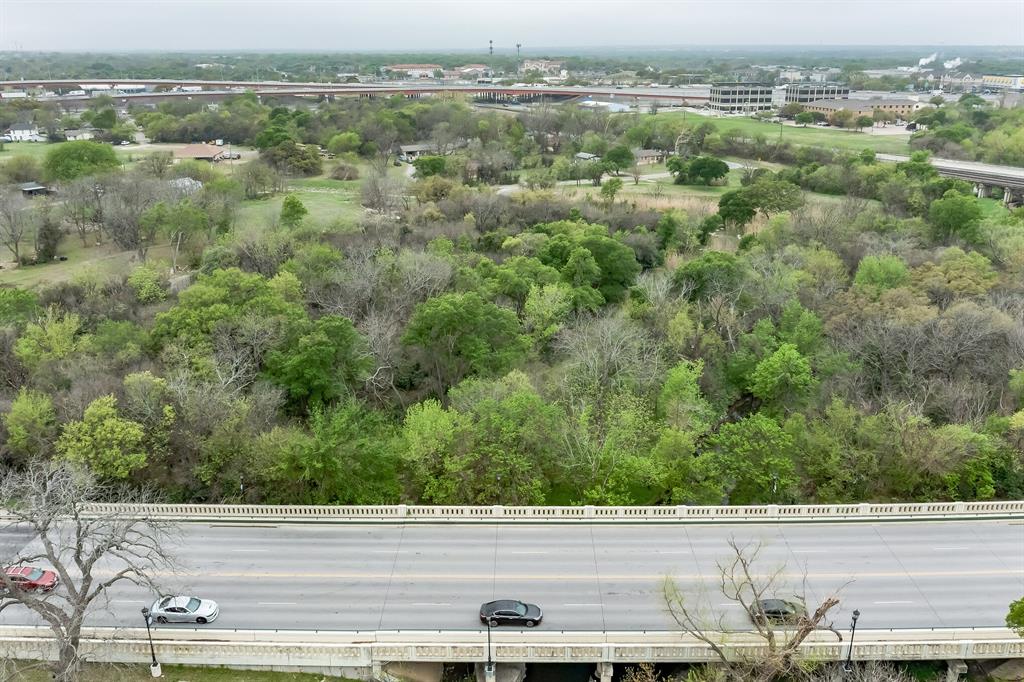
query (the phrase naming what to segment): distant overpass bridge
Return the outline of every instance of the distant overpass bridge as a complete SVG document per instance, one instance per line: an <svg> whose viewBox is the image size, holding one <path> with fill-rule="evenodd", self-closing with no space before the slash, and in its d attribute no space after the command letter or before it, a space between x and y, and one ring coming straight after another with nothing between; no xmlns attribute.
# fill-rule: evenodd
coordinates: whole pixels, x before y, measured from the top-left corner
<svg viewBox="0 0 1024 682"><path fill-rule="evenodd" d="M51 97L47 99L67 102L88 101L95 96L108 95L125 103L149 104L178 98L208 100L218 100L247 91L263 96L328 97L383 97L395 95L414 97L452 93L497 100L519 98L523 99L597 97L629 102L654 102L666 104L703 104L709 100L709 89L696 87L662 88L631 88L575 86L505 86L486 84L430 84L408 83L386 84L349 84L293 83L274 81L240 82L236 81L86 79L66 80L0 81L0 90L33 88L47 90L79 90L84 85L102 85L112 87L119 85L141 86L148 88L146 92L125 93L109 90L98 91L93 95ZM172 90L179 87L203 87L200 91Z"/></svg>
<svg viewBox="0 0 1024 682"><path fill-rule="evenodd" d="M852 655L857 660L943 660L1024 658L1024 641L1002 626L1009 602L1024 594L1024 501L897 504L705 507L556 507L167 505L93 506L89 513L99 515L115 511L179 522L182 567L160 579L165 591L185 591L218 600L222 615L212 627L157 626L154 634L158 658L164 662L314 670L370 679L391 662L481 662L487 659L487 633L476 618L479 603L498 598L518 598L542 605L545 621L533 629L494 631L491 656L501 663L593 663L607 682L615 666L646 661L670 663L714 661L714 654L706 644L679 631L666 614L660 586L668 575L724 629L719 638L731 657L749 656L763 649L742 612L717 592L717 561L729 554L728 540L762 544L758 565L768 572L782 567L787 587L806 582L809 600L819 600L838 588L841 602L833 618L844 639L824 630L813 634L801 649L808 659L840 661L850 650L845 631L854 607L862 613ZM127 583L111 589L109 606L91 616L82 647L92 660L143 662L149 660L144 630L130 627L153 595ZM25 612L9 609L0 615L0 657L42 659L54 655L47 630ZM31 552L31 540L12 529L0 530L0 548Z"/></svg>
<svg viewBox="0 0 1024 682"><path fill-rule="evenodd" d="M1024 168L1018 167L939 158L931 158L930 162L940 175L970 182L975 185L975 192L978 197L989 196L992 188L999 188L1004 190L1004 204L1019 203L1024 190ZM876 158L886 161L903 162L911 160L907 156L884 154L877 154Z"/></svg>

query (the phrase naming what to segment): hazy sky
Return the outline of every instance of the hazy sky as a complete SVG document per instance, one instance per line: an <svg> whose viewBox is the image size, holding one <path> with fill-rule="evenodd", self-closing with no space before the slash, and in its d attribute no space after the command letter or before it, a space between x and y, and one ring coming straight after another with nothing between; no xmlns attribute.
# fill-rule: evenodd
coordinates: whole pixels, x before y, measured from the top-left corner
<svg viewBox="0 0 1024 682"><path fill-rule="evenodd" d="M0 0L0 49L49 50L321 50L328 51L485 49L490 38L498 49L512 49L517 41L527 48L568 46L811 45L1024 45L1024 0L429 0Z"/></svg>

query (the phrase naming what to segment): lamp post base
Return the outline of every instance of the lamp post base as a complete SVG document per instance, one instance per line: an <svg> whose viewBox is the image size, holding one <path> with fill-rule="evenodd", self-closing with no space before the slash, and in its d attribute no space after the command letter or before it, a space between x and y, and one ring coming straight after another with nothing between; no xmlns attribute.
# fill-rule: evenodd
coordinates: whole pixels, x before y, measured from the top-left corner
<svg viewBox="0 0 1024 682"><path fill-rule="evenodd" d="M151 677L156 678L162 678L162 673L161 664L157 662L150 664Z"/></svg>

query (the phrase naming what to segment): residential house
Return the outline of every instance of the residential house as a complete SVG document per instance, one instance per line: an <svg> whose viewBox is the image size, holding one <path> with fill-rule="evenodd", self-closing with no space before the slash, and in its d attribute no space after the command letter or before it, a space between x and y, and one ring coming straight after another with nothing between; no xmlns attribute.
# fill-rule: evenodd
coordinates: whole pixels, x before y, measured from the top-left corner
<svg viewBox="0 0 1024 682"><path fill-rule="evenodd" d="M66 129L64 132L65 139L69 141L88 140L94 139L95 135L95 129L89 128L85 128L81 129Z"/></svg>
<svg viewBox="0 0 1024 682"><path fill-rule="evenodd" d="M563 62L543 59L525 59L522 63L519 69L520 74L535 71L547 76L564 76L566 73Z"/></svg>
<svg viewBox="0 0 1024 682"><path fill-rule="evenodd" d="M637 165L654 165L664 161L667 155L665 151L654 149L640 149L632 151Z"/></svg>
<svg viewBox="0 0 1024 682"><path fill-rule="evenodd" d="M191 144L174 151L174 155L176 159L191 159L207 161L211 162L218 161L225 152L224 148L213 145L199 143L201 144Z"/></svg>
<svg viewBox="0 0 1024 682"><path fill-rule="evenodd" d="M383 67L383 71L390 75L398 75L405 74L408 78L421 79L434 78L437 71L443 71L443 66L436 64L394 64Z"/></svg>
<svg viewBox="0 0 1024 682"><path fill-rule="evenodd" d="M585 152L580 152L574 155L574 159L581 162L600 161L600 157L594 154Z"/></svg>
<svg viewBox="0 0 1024 682"><path fill-rule="evenodd" d="M40 134L39 128L34 123L28 122L22 122L16 124L6 131L6 135L12 142L35 141L46 141Z"/></svg>
<svg viewBox="0 0 1024 682"><path fill-rule="evenodd" d="M423 155L434 155L438 154L437 147L434 143L418 143L414 144L400 145L399 150L400 152L398 159L411 162Z"/></svg>

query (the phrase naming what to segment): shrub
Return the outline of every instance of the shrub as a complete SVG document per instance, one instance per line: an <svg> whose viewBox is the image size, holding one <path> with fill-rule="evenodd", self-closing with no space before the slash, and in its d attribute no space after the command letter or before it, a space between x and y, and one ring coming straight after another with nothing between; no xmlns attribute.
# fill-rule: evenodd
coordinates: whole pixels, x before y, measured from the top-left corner
<svg viewBox="0 0 1024 682"><path fill-rule="evenodd" d="M128 277L128 283L134 291L137 299L140 303L147 304L159 302L165 300L166 296L163 277L151 266L143 265L134 269Z"/></svg>

